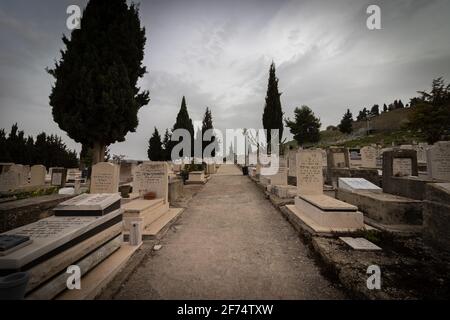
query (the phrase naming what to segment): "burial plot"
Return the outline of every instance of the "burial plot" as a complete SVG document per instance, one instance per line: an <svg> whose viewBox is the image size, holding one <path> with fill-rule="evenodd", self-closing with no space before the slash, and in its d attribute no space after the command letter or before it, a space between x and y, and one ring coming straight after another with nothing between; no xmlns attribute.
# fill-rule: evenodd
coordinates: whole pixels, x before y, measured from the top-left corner
<svg viewBox="0 0 450 320"><path fill-rule="evenodd" d="M98 163L92 167L91 180L90 193L95 194L100 194L104 193L109 194L114 193L118 193L119 183L119 171L120 169L118 165L105 162L101 162L103 163Z"/></svg>
<svg viewBox="0 0 450 320"><path fill-rule="evenodd" d="M442 141L435 144L427 150L427 158L428 162L427 166L429 178L434 179L446 181L450 181L450 141Z"/></svg>
<svg viewBox="0 0 450 320"><path fill-rule="evenodd" d="M36 165L31 167L31 172L30 185L33 186L41 186L45 185L46 168L42 165Z"/></svg>
<svg viewBox="0 0 450 320"><path fill-rule="evenodd" d="M187 179L186 184L204 184L207 182L204 171L190 171L189 174L188 181Z"/></svg>
<svg viewBox="0 0 450 320"><path fill-rule="evenodd" d="M350 166L349 153L347 148L337 147L331 147L327 149L327 154L328 168L349 168Z"/></svg>
<svg viewBox="0 0 450 320"><path fill-rule="evenodd" d="M359 230L364 228L363 216L362 213L358 212L356 207L323 194L322 154L319 150L314 151L302 150L297 156L297 182L298 194L295 200L295 206L288 205L286 207L306 228L314 233L323 233L328 234L336 232L350 232Z"/></svg>

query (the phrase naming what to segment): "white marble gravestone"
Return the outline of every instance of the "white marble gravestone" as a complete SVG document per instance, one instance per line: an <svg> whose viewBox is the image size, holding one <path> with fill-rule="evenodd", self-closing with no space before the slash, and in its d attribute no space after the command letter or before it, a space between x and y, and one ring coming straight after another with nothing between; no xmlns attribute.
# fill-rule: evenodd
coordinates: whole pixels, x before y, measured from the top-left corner
<svg viewBox="0 0 450 320"><path fill-rule="evenodd" d="M382 250L381 248L364 238L341 237L340 237L339 239L355 250L364 251L377 251Z"/></svg>
<svg viewBox="0 0 450 320"><path fill-rule="evenodd" d="M372 192L381 193L382 189L374 184L362 178L339 178L338 181L338 185L340 189L342 189L353 192L356 191L368 191Z"/></svg>
<svg viewBox="0 0 450 320"><path fill-rule="evenodd" d="M118 165L111 163L106 162L98 163L92 167L90 193L95 194L99 194L104 193L109 194L114 193L118 193L119 182L120 168Z"/></svg>
<svg viewBox="0 0 450 320"><path fill-rule="evenodd" d="M31 167L31 172L30 185L33 186L41 186L45 185L46 168L42 165L35 165Z"/></svg>
<svg viewBox="0 0 450 320"><path fill-rule="evenodd" d="M133 193L144 194L148 192L153 192L156 194L156 198L162 198L168 204L168 166L166 162L145 162L135 168L137 169L134 171L133 188Z"/></svg>
<svg viewBox="0 0 450 320"><path fill-rule="evenodd" d="M323 194L323 176L322 163L323 159L322 154L319 150L310 151L304 150L297 153L296 163L297 167L297 185L298 195Z"/></svg>
<svg viewBox="0 0 450 320"><path fill-rule="evenodd" d="M446 181L450 181L450 141L444 141L435 143L432 147L427 150L427 164L428 174L430 178L442 180Z"/></svg>

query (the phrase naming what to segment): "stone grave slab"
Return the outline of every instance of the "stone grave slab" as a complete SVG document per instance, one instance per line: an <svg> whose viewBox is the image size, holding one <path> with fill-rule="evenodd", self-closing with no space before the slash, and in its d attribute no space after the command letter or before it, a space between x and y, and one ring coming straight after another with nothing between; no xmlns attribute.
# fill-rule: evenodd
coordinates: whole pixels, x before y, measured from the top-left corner
<svg viewBox="0 0 450 320"><path fill-rule="evenodd" d="M121 204L121 199L120 195L115 193L116 194L83 194L69 200L61 203L53 209L55 216L102 216L107 214L120 208Z"/></svg>
<svg viewBox="0 0 450 320"><path fill-rule="evenodd" d="M98 217L60 217L54 216L40 220L36 222L4 233L4 235L16 235L29 237L34 242L6 256L0 257L0 273L6 274L22 270L26 270L45 261L54 256L103 231L110 227L122 222L122 210L117 210L106 215Z"/></svg>
<svg viewBox="0 0 450 320"><path fill-rule="evenodd" d="M67 170L63 168L51 168L51 185L54 186L63 187L65 186Z"/></svg>
<svg viewBox="0 0 450 320"><path fill-rule="evenodd" d="M338 184L339 188L353 192L356 191L368 191L380 193L382 192L382 189L379 187L363 178L339 178L338 180Z"/></svg>
<svg viewBox="0 0 450 320"><path fill-rule="evenodd" d="M430 178L447 181L450 181L450 140L445 142L438 142L427 150L427 162L428 174Z"/></svg>
<svg viewBox="0 0 450 320"><path fill-rule="evenodd" d="M392 167L393 169L393 176L401 177L406 176L412 176L412 159L408 158L394 158Z"/></svg>
<svg viewBox="0 0 450 320"><path fill-rule="evenodd" d="M324 211L344 211L355 212L357 211L357 207L353 205L347 203L328 196L321 194L323 195L304 195L300 196L301 199L307 202Z"/></svg>
<svg viewBox="0 0 450 320"><path fill-rule="evenodd" d="M382 250L381 248L364 238L341 237L340 237L339 238L339 239L355 250L362 251L377 251Z"/></svg>

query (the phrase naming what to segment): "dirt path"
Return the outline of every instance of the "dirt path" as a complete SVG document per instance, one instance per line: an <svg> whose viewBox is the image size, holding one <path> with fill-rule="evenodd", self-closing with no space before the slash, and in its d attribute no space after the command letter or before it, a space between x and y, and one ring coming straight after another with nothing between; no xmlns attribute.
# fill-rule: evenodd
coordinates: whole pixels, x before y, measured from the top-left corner
<svg viewBox="0 0 450 320"><path fill-rule="evenodd" d="M208 183L192 200L175 227L161 240L162 249L147 257L135 271L114 298L121 299L341 299L345 296L320 274L319 269L308 255L308 250L300 240L292 227L270 203L258 188L234 166L222 166L221 170Z"/></svg>

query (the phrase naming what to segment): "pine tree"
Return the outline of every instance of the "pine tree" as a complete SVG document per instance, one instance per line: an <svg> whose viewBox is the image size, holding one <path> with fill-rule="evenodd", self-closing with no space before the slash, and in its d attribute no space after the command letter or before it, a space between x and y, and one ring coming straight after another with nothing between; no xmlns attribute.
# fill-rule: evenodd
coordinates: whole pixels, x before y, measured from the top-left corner
<svg viewBox="0 0 450 320"><path fill-rule="evenodd" d="M188 131L190 135L191 139L191 152L188 154L182 156L193 156L194 154L194 138L195 140L194 132L194 128L193 123L189 115L187 108L186 100L184 96L183 96L180 110L177 116L176 123L174 124L172 132L173 132L178 129L184 129ZM170 149L172 150L173 148L177 143L178 142L173 142Z"/></svg>
<svg viewBox="0 0 450 320"><path fill-rule="evenodd" d="M276 72L275 65L272 61L270 68L266 101L263 116L263 126L265 130L267 130L266 140L267 144L267 148L269 155L271 152L271 142L272 138L270 129L279 129L278 139L278 143L281 143L282 138L283 134L283 113L280 98L281 94L279 93L278 86L278 79L276 76Z"/></svg>
<svg viewBox="0 0 450 320"><path fill-rule="evenodd" d="M320 141L320 130L321 124L320 119L316 117L310 108L306 106L302 106L301 108L296 108L294 112L295 116L295 120L292 121L289 119L286 120L286 127L290 128L290 132L294 135L294 139L297 141L298 145L303 145L306 143L314 143Z"/></svg>
<svg viewBox="0 0 450 320"><path fill-rule="evenodd" d="M153 134L149 141L149 147L147 152L149 160L154 161L164 161L165 159L164 160L165 155L163 150L162 145L161 137L156 127Z"/></svg>
<svg viewBox="0 0 450 320"><path fill-rule="evenodd" d="M81 22L81 28L73 31L70 39L63 37L63 42L66 47L59 62L55 64L54 69L48 71L56 80L50 96L50 103L54 119L62 130L66 131L70 138L93 149L93 164L103 160L106 147L114 142L123 142L127 133L135 131L138 124L137 112L150 101L148 91L140 92L137 82L147 71L142 65L146 40L145 31L140 25L138 6L132 4L128 6L126 0L91 0L86 7Z"/></svg>
<svg viewBox="0 0 450 320"><path fill-rule="evenodd" d="M379 105L377 104L376 104L371 108L370 115L373 116L378 116L380 113L379 109Z"/></svg>
<svg viewBox="0 0 450 320"><path fill-rule="evenodd" d="M384 104L383 107L383 112L388 112L388 109L386 104Z"/></svg>
<svg viewBox="0 0 450 320"><path fill-rule="evenodd" d="M404 108L404 105L402 101L400 99L398 102L398 108Z"/></svg>
<svg viewBox="0 0 450 320"><path fill-rule="evenodd" d="M339 130L343 133L349 134L352 133L353 129L352 125L353 121L353 116L349 109L347 109L347 111L344 115L338 127L339 127Z"/></svg>

